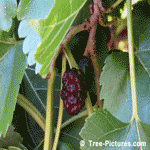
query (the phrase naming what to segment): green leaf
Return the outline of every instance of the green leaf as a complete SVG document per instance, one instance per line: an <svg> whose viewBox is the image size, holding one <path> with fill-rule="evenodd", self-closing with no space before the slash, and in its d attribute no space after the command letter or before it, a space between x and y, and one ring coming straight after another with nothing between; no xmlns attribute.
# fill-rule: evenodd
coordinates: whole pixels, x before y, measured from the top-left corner
<svg viewBox="0 0 150 150"><path fill-rule="evenodd" d="M47 19L43 20L40 20L39 23L38 31L43 40L41 44L37 49L36 53L35 54L35 58L41 65L42 63L42 67L40 71L40 74L43 75L47 74L49 71L50 66L54 58L55 54L58 49L59 45L62 41L72 23L77 15L79 11L83 6L85 4L86 0L82 0L78 1L75 0L71 1L67 0L59 1L61 0L56 0L55 6L53 8Z"/></svg>
<svg viewBox="0 0 150 150"><path fill-rule="evenodd" d="M9 44L1 43L0 41L0 61L4 55L13 47L13 44Z"/></svg>
<svg viewBox="0 0 150 150"><path fill-rule="evenodd" d="M123 122L128 122L131 120L133 108L132 110L131 82L130 84L129 70L129 66L128 53L118 52L112 52L112 54L106 58L106 65L104 66L103 71L100 78L100 82L102 85L101 95L101 99L104 99L104 108L105 108L110 111L113 115ZM135 67L136 87L137 91L138 109L138 114L141 120L146 123L150 124L150 122L148 119L150 116L149 112L150 110L150 106L149 102L150 98L150 87L149 89L150 77L148 72L148 68L150 68L149 57L150 59L150 52L148 49L146 50L143 49L142 51L138 50L135 51L136 56L135 57Z"/></svg>
<svg viewBox="0 0 150 150"><path fill-rule="evenodd" d="M54 4L54 0L48 0L50 1L45 0L41 1L42 0L21 0L19 4L17 12L17 16L18 20L31 19L39 19L46 18L48 15L51 9Z"/></svg>
<svg viewBox="0 0 150 150"><path fill-rule="evenodd" d="M85 143L85 145L81 147L82 150L86 150L107 149L115 149L113 150L120 149L127 149L129 150L138 148L142 149L147 150L150 148L150 126L144 123L139 120L133 120L129 123L124 123L115 118L107 109L97 109L90 117L86 118L86 122L84 126L79 134L83 139ZM133 145L133 142L145 142L146 146L143 145L135 147L130 145ZM114 142L116 142L116 147ZM93 142L98 142L96 143Z"/></svg>
<svg viewBox="0 0 150 150"><path fill-rule="evenodd" d="M72 26L76 26L81 24L86 20L84 19L89 19L91 16L90 9L89 8L90 4L93 4L93 0L87 0L87 1L80 11L79 12L77 16L72 24Z"/></svg>
<svg viewBox="0 0 150 150"><path fill-rule="evenodd" d="M145 25L143 30L142 26L139 27L139 45L136 47L135 52L136 57L138 64L136 64L136 69L138 73L136 76L137 84L137 89L139 89L137 92L138 102L139 108L138 106L139 115L140 119L144 122L150 124L150 120L148 119L150 116L150 106L149 102L150 98L150 90L149 86L150 82L150 44L149 46L150 38L150 25L149 23L146 27ZM150 19L150 18L146 20L147 22L148 20L150 24ZM138 43L136 40L137 38L135 39L135 43ZM138 67L138 66L142 66L143 67Z"/></svg>
<svg viewBox="0 0 150 150"><path fill-rule="evenodd" d="M9 51L5 55L0 61L0 109L0 123L1 127L0 130L0 134L6 135L6 132L8 127L11 123L13 115L13 112L15 108L17 97L19 89L19 85L21 82L22 78L24 74L25 69L26 59L25 55L23 54L22 47L22 43L19 43L19 44L12 46L14 47L9 47ZM7 48L7 45L4 46Z"/></svg>
<svg viewBox="0 0 150 150"><path fill-rule="evenodd" d="M1 15L0 20L0 29L7 31L10 29L12 22L12 17L15 17L17 12L16 9L17 11L17 4L16 0L8 0L10 1L6 0L8 1L4 0L6 1L1 0L0 3L0 17Z"/></svg>
<svg viewBox="0 0 150 150"><path fill-rule="evenodd" d="M105 108L110 111L113 115L123 122L129 122L132 116L132 104L131 87L129 73L129 64L128 53L119 52L113 51L111 55L107 57L103 71L100 78L100 83L102 86L101 95L101 99L104 99L104 108ZM150 90L149 86L150 80L150 45L149 47L150 39L150 19L149 15L144 9L146 5L147 7L147 3L143 2L140 2L135 5L133 12L133 27L134 39L135 53L134 51L135 57L135 67L136 87L137 91L138 109L138 114L140 118L143 122L148 123L150 126L150 122L148 118L150 117L149 110L150 112L150 106L149 102L150 98Z"/></svg>
<svg viewBox="0 0 150 150"><path fill-rule="evenodd" d="M10 37L11 39L12 37L10 32L2 31L4 30L0 31L0 42L4 42L3 43L7 41L8 43L10 41Z"/></svg>
<svg viewBox="0 0 150 150"><path fill-rule="evenodd" d="M129 67L129 60L128 53L126 52L116 51L112 51L112 54L108 56L105 62L106 63L103 69L103 71L100 78L100 83L102 86L100 97L102 99L104 99L104 108L106 108L108 110L119 119L124 122L128 122L131 120L132 114L132 108L131 91L130 86Z"/></svg>
<svg viewBox="0 0 150 150"><path fill-rule="evenodd" d="M150 38L150 19L149 17L146 21L146 24L144 21L144 24L140 25L141 26L137 26L139 27L138 38L136 37L134 41L135 45L136 45L135 48L135 54L142 65L145 69L145 70L148 74L149 76L150 74L150 58L149 60L150 56L150 44L149 46ZM135 44L138 43L137 45ZM144 25L144 29L143 27Z"/></svg>
<svg viewBox="0 0 150 150"><path fill-rule="evenodd" d="M84 126L85 120L86 117L81 117L83 118L78 119L75 121L71 123L62 129L61 128L60 136L59 140L58 149L65 150L80 150L80 141L83 139L79 136L79 132L80 132L82 127Z"/></svg>
<svg viewBox="0 0 150 150"><path fill-rule="evenodd" d="M128 61L129 62L127 53L120 52L113 52L106 60L106 64L101 75L100 80L101 85L102 83L101 98L106 100L104 100L104 108L107 108L113 115L119 119L124 122L129 122L132 116L132 106L131 87L129 75ZM147 4L142 2L141 1L139 6L137 3L133 11L133 19L134 17L133 24L134 35L135 57L135 65L136 87L137 91L138 109L138 114L141 120L146 123L150 125L150 122L148 118L150 117L149 110L150 112L150 106L149 102L150 98L150 90L149 86L150 80L150 45L149 47L150 39L150 23L149 25L150 20L149 15L148 13L143 11L143 10Z"/></svg>
<svg viewBox="0 0 150 150"><path fill-rule="evenodd" d="M12 32L12 27L11 30L8 32L4 31L0 31L0 59L2 59L2 57L13 47L13 43L12 39L13 41Z"/></svg>

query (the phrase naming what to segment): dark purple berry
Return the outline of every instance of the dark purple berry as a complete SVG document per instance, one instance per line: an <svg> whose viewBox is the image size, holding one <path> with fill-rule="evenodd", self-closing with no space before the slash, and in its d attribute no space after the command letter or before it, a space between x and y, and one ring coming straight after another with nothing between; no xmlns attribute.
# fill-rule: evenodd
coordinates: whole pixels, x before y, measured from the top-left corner
<svg viewBox="0 0 150 150"><path fill-rule="evenodd" d="M85 105L85 98L84 100L80 97L79 99L77 95L76 96L69 94L68 98L63 100L64 106L65 110L66 108L67 113L73 116L78 114L82 109Z"/></svg>
<svg viewBox="0 0 150 150"><path fill-rule="evenodd" d="M81 90L85 89L86 83L85 82L85 78L83 74L82 72L81 74L81 71L74 68L71 69L66 71L63 76L62 80L63 86L67 88L68 86L73 85L77 85L77 87L79 82L80 85L80 90ZM75 88L74 89L75 91Z"/></svg>
<svg viewBox="0 0 150 150"><path fill-rule="evenodd" d="M77 115L82 109L85 105L85 101L87 97L87 92L85 80L84 74L79 70L75 69L77 68L72 68L72 69L65 71L65 72L62 79L63 87L61 93L61 99L63 100L64 106L64 107L69 114L72 115Z"/></svg>
<svg viewBox="0 0 150 150"><path fill-rule="evenodd" d="M63 89L61 91L61 99L64 100L67 98L68 94L69 93L65 91L67 90Z"/></svg>

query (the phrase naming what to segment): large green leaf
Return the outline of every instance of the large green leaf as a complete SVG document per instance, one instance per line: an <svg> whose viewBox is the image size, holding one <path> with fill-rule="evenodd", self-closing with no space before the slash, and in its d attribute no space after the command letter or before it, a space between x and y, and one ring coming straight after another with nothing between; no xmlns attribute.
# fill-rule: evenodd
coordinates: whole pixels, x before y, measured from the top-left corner
<svg viewBox="0 0 150 150"><path fill-rule="evenodd" d="M31 19L37 19L46 18L48 15L51 9L54 4L54 0L41 0L43 1L39 0L20 0L19 6L18 7L17 14L18 20Z"/></svg>
<svg viewBox="0 0 150 150"><path fill-rule="evenodd" d="M105 67L104 65L103 71L100 78L100 82L102 85L102 87L100 95L101 99L104 99L104 108L108 108L106 109L108 110L119 119L124 122L129 122L131 118L132 114L132 107L131 90L130 85L129 66L129 60L128 53L123 52L119 51L113 51L111 55L107 57Z"/></svg>
<svg viewBox="0 0 150 150"><path fill-rule="evenodd" d="M16 17L15 16L17 12L16 9L17 11L17 1L15 0L8 0L10 1L6 0L8 1L4 0L1 0L0 3L0 17L1 15L0 20L0 28L1 30L5 30L6 31L10 29L12 22L12 17Z"/></svg>
<svg viewBox="0 0 150 150"><path fill-rule="evenodd" d="M81 117L83 118L78 119L75 121L66 126L65 128L61 129L59 141L58 148L62 150L80 150L80 142L82 139L79 134L79 131L80 133L82 127L84 126L85 120L86 117Z"/></svg>
<svg viewBox="0 0 150 150"><path fill-rule="evenodd" d="M13 46L14 45L10 43L14 43L12 41L13 39L12 34L12 30L8 31L10 32L2 31L0 31L0 59L2 59L2 58Z"/></svg>
<svg viewBox="0 0 150 150"><path fill-rule="evenodd" d="M0 42L9 42L10 40L8 39L12 38L12 37L10 33L11 32L7 32L2 30L0 32Z"/></svg>
<svg viewBox="0 0 150 150"><path fill-rule="evenodd" d="M129 122L131 118L133 109L132 108L131 86L130 82L129 73L129 67L128 63L129 61L128 57L128 53L118 52L113 52L106 60L106 64L104 68L103 67L103 72L100 78L100 82L102 85L101 98L105 98L104 108L106 108L114 115L119 119L124 122ZM141 3L137 3L134 7L133 14L133 29L134 41L135 53L134 51L135 57L135 65L136 87L137 91L138 109L138 114L141 120L146 123L150 124L150 122L148 119L150 116L149 112L150 110L150 106L149 102L150 98L150 90L149 86L150 80L150 45L149 47L150 39L150 16L144 9L147 5L150 7L147 3L148 2L139 2Z"/></svg>
<svg viewBox="0 0 150 150"><path fill-rule="evenodd" d="M13 44L9 44L9 45L5 43L1 42L0 43L0 59L2 59L2 58L10 49L11 48L13 47Z"/></svg>
<svg viewBox="0 0 150 150"><path fill-rule="evenodd" d="M89 7L91 3L92 4L93 4L93 0L87 0L87 1L80 11L79 12L77 16L72 24L72 26L76 26L81 24L86 20L84 19L89 19L91 15Z"/></svg>
<svg viewBox="0 0 150 150"><path fill-rule="evenodd" d="M150 147L150 126L144 123L139 120L133 120L129 123L124 123L115 118L107 109L97 109L90 117L86 118L86 122L80 133L80 135L83 139L81 149L84 150L90 150L111 149L115 150L120 149L130 150L139 149L148 150ZM142 144L139 146L133 146L133 144Z"/></svg>
<svg viewBox="0 0 150 150"><path fill-rule="evenodd" d="M137 87L138 91L137 90L138 103L139 107L138 108L138 114L141 120L146 123L150 124L150 120L148 119L150 116L150 103L149 105L150 97L150 62L150 44L149 46L150 41L150 18L146 20L149 22L149 24L143 28L145 29L144 33L142 32L139 37L139 47L136 47L135 52L136 58L137 56L138 64L136 64L136 70L138 70L138 74L136 76L137 83ZM139 64L143 67L138 67L139 65Z"/></svg>
<svg viewBox="0 0 150 150"><path fill-rule="evenodd" d="M22 78L24 74L26 62L26 57L23 53L22 48L22 43L18 43L20 44L14 45L13 47L9 47L8 45L9 50L8 51L3 58L0 59L0 109L0 134L3 134L5 137L6 132L8 127L11 123L13 115L13 112L15 108L17 97L19 89L19 85L21 82ZM5 45L5 46L7 49L7 45ZM4 47L1 47L1 51L2 49Z"/></svg>
<svg viewBox="0 0 150 150"><path fill-rule="evenodd" d="M129 74L128 53L120 52L121 51L117 52L113 52L110 56L108 56L106 60L106 64L104 68L100 78L100 82L102 85L101 95L101 99L104 99L104 108L106 108L116 117L120 120L124 122L128 122L131 120L133 108L132 110L131 86ZM146 50L146 55L144 50L140 51L135 51L136 55L139 57L135 56L135 64L136 86L137 91L138 109L138 113L141 120L146 123L150 124L150 121L146 118L150 117L149 110L150 112L150 106L149 102L150 98L150 90L149 85L150 81L150 77L148 73L149 63L150 54L149 50ZM142 58L144 57L144 61L140 58ZM144 53L146 57L143 56Z"/></svg>
<svg viewBox="0 0 150 150"><path fill-rule="evenodd" d="M62 41L72 23L77 15L79 11L83 6L85 4L86 0L79 0L81 1L71 0L73 1L66 0L60 1L62 0L56 0L55 3L55 5L51 11L47 19L43 20L40 20L36 29L37 29L39 33L42 38L42 42L40 46L37 49L35 54L35 58L41 65L42 63L42 67L40 71L40 74L43 75L47 74L49 71L50 65L52 62L53 61L56 50L58 50L59 45Z"/></svg>

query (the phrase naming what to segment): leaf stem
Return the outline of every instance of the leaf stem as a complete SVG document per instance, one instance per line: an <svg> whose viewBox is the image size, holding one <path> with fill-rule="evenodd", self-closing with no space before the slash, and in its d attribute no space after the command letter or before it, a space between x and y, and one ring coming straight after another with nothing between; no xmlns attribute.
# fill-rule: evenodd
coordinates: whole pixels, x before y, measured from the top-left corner
<svg viewBox="0 0 150 150"><path fill-rule="evenodd" d="M134 56L134 52L133 39L133 35L132 20L132 13L131 8L132 4L131 0L127 0L127 20L128 36L129 51L129 55L130 71L130 76L131 84L132 98L132 102L133 112L132 121L135 117L137 119L139 118L138 115L137 98L136 83L135 75L135 71Z"/></svg>
<svg viewBox="0 0 150 150"><path fill-rule="evenodd" d="M52 71L51 69L51 77L48 82L47 100L46 116L45 132L44 143L44 150L51 150L53 145L54 129L53 117L54 113L53 114L54 110L54 103L53 105L54 98L53 94L54 90L54 85L56 74L54 67Z"/></svg>
<svg viewBox="0 0 150 150"><path fill-rule="evenodd" d="M59 138L61 127L62 120L63 114L63 109L64 107L62 99L60 98L59 112L57 126L56 131L55 138L53 146L53 149L51 150L56 150L57 148L57 146ZM66 70L66 58L64 54L63 53L62 67L62 75L61 75L63 78L63 75ZM62 88L62 81L61 83L61 90Z"/></svg>
<svg viewBox="0 0 150 150"><path fill-rule="evenodd" d="M17 104L18 104L23 108L24 108L26 112L30 114L32 117L42 129L44 132L45 130L45 119L35 106L27 99L22 95L23 94L18 93L17 100Z"/></svg>

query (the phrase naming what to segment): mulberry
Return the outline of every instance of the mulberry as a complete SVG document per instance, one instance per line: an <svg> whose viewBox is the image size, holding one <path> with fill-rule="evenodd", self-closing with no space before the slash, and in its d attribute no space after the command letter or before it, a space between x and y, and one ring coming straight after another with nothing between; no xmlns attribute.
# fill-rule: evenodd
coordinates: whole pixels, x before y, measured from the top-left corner
<svg viewBox="0 0 150 150"><path fill-rule="evenodd" d="M87 97L87 91L86 87L85 78L82 72L81 71L76 69L77 68L73 68L71 69L66 71L63 76L62 80L63 86L61 93L61 99L63 100L64 106L64 107L68 113L68 114L73 115L77 115L82 109L85 105L85 101Z"/></svg>

